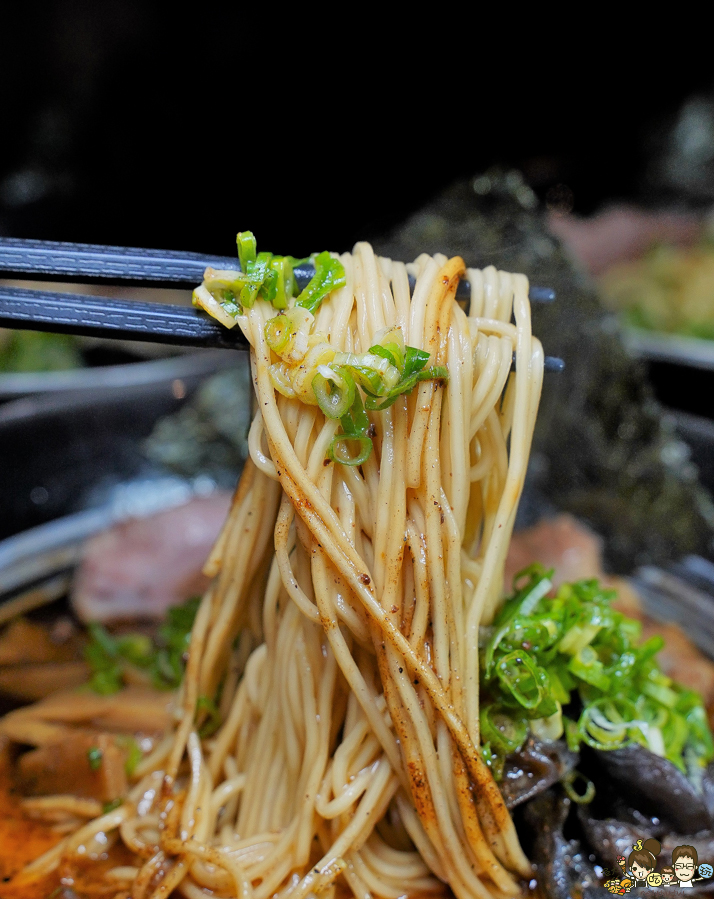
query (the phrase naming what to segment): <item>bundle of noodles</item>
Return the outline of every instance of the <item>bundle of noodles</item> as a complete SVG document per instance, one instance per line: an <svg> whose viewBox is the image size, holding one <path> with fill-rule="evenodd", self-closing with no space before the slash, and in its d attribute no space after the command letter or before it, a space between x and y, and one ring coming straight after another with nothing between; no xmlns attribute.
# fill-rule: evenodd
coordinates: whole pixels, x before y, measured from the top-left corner
<svg viewBox="0 0 714 899"><path fill-rule="evenodd" d="M238 310L237 321L249 341L257 410L250 433L250 454L226 524L205 569L214 579L197 614L174 724L167 737L137 768L125 803L83 827L31 867L34 874L87 855L117 835L139 862L107 873L116 895L147 899L178 891L187 896L306 897L319 894L396 897L451 891L458 897L514 896L531 870L492 775L479 753L478 626L492 618L501 598L504 561L523 484L542 380L543 350L531 333L527 279L490 269L465 271L462 260L422 256L411 266L376 257L368 245L359 243L352 254L339 255L345 282L324 300L299 341L293 334L281 359L268 342L276 309L261 298ZM434 373L386 407L369 413L368 438L340 434L340 418L325 414L308 388L326 360L364 353L399 328L405 345L426 350ZM472 293L466 312L454 298L459 278L469 278ZM212 701L221 715L219 728L206 737ZM244 663L247 632L254 642ZM411 297L407 274L417 277Z"/></svg>

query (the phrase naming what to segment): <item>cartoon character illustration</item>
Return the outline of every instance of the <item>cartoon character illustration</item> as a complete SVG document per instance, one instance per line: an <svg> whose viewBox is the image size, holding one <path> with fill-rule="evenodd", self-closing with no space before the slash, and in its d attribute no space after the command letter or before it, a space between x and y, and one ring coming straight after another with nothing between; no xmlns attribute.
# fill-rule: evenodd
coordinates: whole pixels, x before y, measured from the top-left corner
<svg viewBox="0 0 714 899"><path fill-rule="evenodd" d="M615 878L614 879L610 879L604 882L603 885L611 894L620 896L630 892L632 886L632 882L628 877L622 880Z"/></svg>
<svg viewBox="0 0 714 899"><path fill-rule="evenodd" d="M690 845L682 845L675 848L672 853L672 865L679 888L693 888L693 880L698 862L698 857L696 849Z"/></svg>
<svg viewBox="0 0 714 899"><path fill-rule="evenodd" d="M659 853L661 848L660 842L652 837L643 842L639 839L635 844L628 858L628 869L635 882L635 886L646 886L648 883L648 878L654 871L656 864L656 857Z"/></svg>
<svg viewBox="0 0 714 899"><path fill-rule="evenodd" d="M672 866L666 866L661 869L662 883L663 886L668 886L673 884L675 880L675 875Z"/></svg>

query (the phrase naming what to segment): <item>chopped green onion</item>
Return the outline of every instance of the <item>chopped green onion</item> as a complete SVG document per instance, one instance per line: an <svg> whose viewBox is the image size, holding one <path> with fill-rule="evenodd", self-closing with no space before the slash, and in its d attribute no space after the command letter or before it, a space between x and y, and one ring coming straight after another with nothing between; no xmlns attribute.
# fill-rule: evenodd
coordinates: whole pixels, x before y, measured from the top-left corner
<svg viewBox="0 0 714 899"><path fill-rule="evenodd" d="M558 648L560 652L575 655L582 649L592 642L600 628L599 624L574 625L566 634L561 641Z"/></svg>
<svg viewBox="0 0 714 899"><path fill-rule="evenodd" d="M124 767L128 777L132 777L139 763L143 759L143 754L138 744L134 738L129 737L124 744L127 753Z"/></svg>
<svg viewBox="0 0 714 899"><path fill-rule="evenodd" d="M238 254L241 270L246 274L248 270L248 265L255 261L257 253L257 243L254 234L250 231L238 232L237 239L237 244Z"/></svg>
<svg viewBox="0 0 714 899"><path fill-rule="evenodd" d="M536 564L514 578L514 595L508 599L490 626L481 629L481 718L488 723L490 710L528 721L531 732L542 738L554 739L564 731L568 747L574 752L584 743L603 752L636 742L669 760L695 781L714 756L714 742L700 695L682 688L661 672L654 657L663 644L659 636L638 644L642 627L610 607L615 591L603 589L594 579L561 585L554 597L550 596L552 574ZM496 757L502 750L487 726L482 737Z"/></svg>
<svg viewBox="0 0 714 899"><path fill-rule="evenodd" d="M623 697L608 697L594 701L586 706L582 713L578 723L581 739L593 748L606 750L622 747L629 742L630 729L637 720L637 710L631 701Z"/></svg>
<svg viewBox="0 0 714 899"><path fill-rule="evenodd" d="M407 346L405 352L404 366L402 374L405 379L417 374L423 370L430 357L430 353L411 346Z"/></svg>
<svg viewBox="0 0 714 899"><path fill-rule="evenodd" d="M308 349L308 339L314 318L308 310L300 307L293 308L266 321L265 330L266 341L273 352L287 361L297 362L302 361Z"/></svg>
<svg viewBox="0 0 714 899"><path fill-rule="evenodd" d="M503 656L496 665L496 674L501 683L502 687L509 691L515 700L525 709L534 709L539 706L544 695L544 689L547 682L547 676L544 671L537 666L530 654L522 651L513 651Z"/></svg>
<svg viewBox="0 0 714 899"><path fill-rule="evenodd" d="M369 348L369 352L383 356L403 374L405 362L405 346L403 333L400 327L396 326L393 326L383 329L375 335L375 344Z"/></svg>
<svg viewBox="0 0 714 899"><path fill-rule="evenodd" d="M402 366L400 366L393 352L392 352L387 348L380 345L375 345L370 347L369 352L371 354L380 356L389 362L389 363L400 371Z"/></svg>
<svg viewBox="0 0 714 899"><path fill-rule="evenodd" d="M328 452L328 457L333 461L352 466L362 465L368 459L373 447L371 438L367 435L370 428L369 419L364 409L359 392L355 390L353 403L349 411L340 418L343 433L336 435L332 440ZM356 443L359 449L353 456L350 452L350 442Z"/></svg>
<svg viewBox="0 0 714 899"><path fill-rule="evenodd" d="M603 665L594 649L590 646L583 646L572 658L568 667L569 671L577 677L605 692L610 688L610 677L605 673Z"/></svg>
<svg viewBox="0 0 714 899"><path fill-rule="evenodd" d="M660 683L655 683L648 681L642 687L643 693L653 698L660 704L669 708L674 708L677 702L677 696L676 692L667 686Z"/></svg>
<svg viewBox="0 0 714 899"><path fill-rule="evenodd" d="M131 634L116 638L111 636L101 624L91 622L88 628L90 640L84 653L91 672L89 684L93 691L103 695L108 695L118 692L124 684L124 668L129 665L144 671L155 686L160 689L175 689L182 681L191 629L200 601L200 597L193 597L184 604L168 609L166 622L160 627L154 641L142 634Z"/></svg>
<svg viewBox="0 0 714 899"><path fill-rule="evenodd" d="M560 781L566 794L574 803L585 805L591 803L595 797L596 790L593 782L577 771L571 771ZM579 793L575 788L575 783L579 781L585 784L585 789L583 793Z"/></svg>
<svg viewBox="0 0 714 899"><path fill-rule="evenodd" d="M222 723L222 718L214 700L206 696L200 696L197 701L196 706L196 712L198 716L201 712L206 713L204 720L199 729L199 737L206 738L212 735L218 730Z"/></svg>
<svg viewBox="0 0 714 899"><path fill-rule="evenodd" d="M248 262L245 269L247 277L247 282L241 291L239 299L242 306L248 308L253 306L264 283L271 273L275 274L270 266L272 254L265 252L260 252L253 260ZM266 291L270 288L268 284Z"/></svg>
<svg viewBox="0 0 714 899"><path fill-rule="evenodd" d="M417 383L424 380L435 380L448 381L448 369L443 366L437 366L424 371L415 372L408 377L403 376L395 386L382 398L370 397L367 401L367 409L378 411L382 411L392 405L399 397L410 393Z"/></svg>
<svg viewBox="0 0 714 899"><path fill-rule="evenodd" d="M103 757L102 750L96 746L91 746L87 752L87 758L89 766L92 771L98 771L102 765Z"/></svg>
<svg viewBox="0 0 714 899"><path fill-rule="evenodd" d="M312 385L319 407L326 416L332 419L339 419L346 415L354 403L355 395L355 383L349 370L345 367L340 366L336 368L322 364L312 381Z"/></svg>
<svg viewBox="0 0 714 899"><path fill-rule="evenodd" d="M117 798L113 800L104 803L102 807L102 813L107 814L115 810L121 806L123 802L122 798Z"/></svg>
<svg viewBox="0 0 714 899"><path fill-rule="evenodd" d="M330 293L346 284L346 276L343 265L326 251L318 254L314 258L315 274L297 298L296 305L306 308L314 314L325 297Z"/></svg>
<svg viewBox="0 0 714 899"><path fill-rule="evenodd" d="M295 287L295 280L292 267L286 258L279 257L275 257L270 261L271 268L275 273L274 289L271 301L274 307L278 309L283 309L287 308L289 299L292 298Z"/></svg>
<svg viewBox="0 0 714 899"><path fill-rule="evenodd" d="M373 445L371 439L367 437L356 437L344 434L333 437L328 452L328 456L331 460L345 465L354 466L360 465L367 461L371 453ZM358 448L354 455L350 452L350 442L356 443Z"/></svg>
<svg viewBox="0 0 714 899"><path fill-rule="evenodd" d="M379 355L370 353L361 354L341 353L337 352L334 363L350 369L356 382L371 396L382 396L396 386L400 376L398 369L385 358Z"/></svg>
<svg viewBox="0 0 714 899"><path fill-rule="evenodd" d="M481 745L481 753L484 763L488 766L492 773L495 780L501 780L503 773L505 758L503 754L493 750L488 742Z"/></svg>
<svg viewBox="0 0 714 899"><path fill-rule="evenodd" d="M532 719L530 722L530 731L539 739L545 741L554 741L558 739L562 736L564 727L563 723L562 710L558 702L556 711L547 717Z"/></svg>
<svg viewBox="0 0 714 899"><path fill-rule="evenodd" d="M227 328L232 329L236 324L236 320L233 314L226 309L209 291L203 284L195 288L193 292L192 299L193 305L201 308ZM235 304L230 304L236 309Z"/></svg>
<svg viewBox="0 0 714 899"><path fill-rule="evenodd" d="M499 706L492 705L481 709L480 716L480 723L482 740L488 743L492 748L507 754L520 748L526 740L528 729L526 719L522 717L515 717Z"/></svg>

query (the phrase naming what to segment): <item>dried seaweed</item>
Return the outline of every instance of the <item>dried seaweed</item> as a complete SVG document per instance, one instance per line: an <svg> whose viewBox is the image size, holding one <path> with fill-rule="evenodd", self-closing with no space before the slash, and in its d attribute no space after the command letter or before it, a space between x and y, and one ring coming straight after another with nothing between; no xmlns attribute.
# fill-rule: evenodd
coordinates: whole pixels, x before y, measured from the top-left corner
<svg viewBox="0 0 714 899"><path fill-rule="evenodd" d="M644 367L626 353L616 320L602 309L593 284L546 228L543 210L538 208L536 198L517 172L491 172L476 179L455 183L393 232L372 240L378 252L395 258L414 259L421 251L461 255L469 266L494 265L501 269L528 273L531 283L555 288L558 300L533 308L534 328L548 353L566 360L566 373L547 377L531 460L524 507L539 513L551 507L578 515L606 538L606 562L613 572L629 572L644 562L662 564L693 552L711 557L714 520L711 498L701 484L686 449L653 396Z"/></svg>

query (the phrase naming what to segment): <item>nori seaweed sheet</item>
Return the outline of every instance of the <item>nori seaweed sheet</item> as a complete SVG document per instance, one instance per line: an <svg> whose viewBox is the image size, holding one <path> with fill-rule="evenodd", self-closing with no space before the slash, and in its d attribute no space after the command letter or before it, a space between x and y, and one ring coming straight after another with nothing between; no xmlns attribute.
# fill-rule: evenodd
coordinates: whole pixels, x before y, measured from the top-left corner
<svg viewBox="0 0 714 899"><path fill-rule="evenodd" d="M494 265L499 269L527 273L531 284L552 287L558 293L555 304L533 304L533 327L547 354L562 357L566 364L565 373L546 375L541 406L519 524L528 524L545 513L557 510L573 513L605 538L606 567L614 573L628 573L644 563L663 565L693 552L712 558L714 519L712 502L664 410L656 402L643 365L627 355L616 320L602 309L593 283L547 230L544 211L517 171L492 171L483 176L454 183L394 231L371 240L379 254L411 261L423 252L462 256L468 266Z"/></svg>

